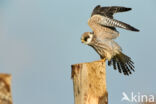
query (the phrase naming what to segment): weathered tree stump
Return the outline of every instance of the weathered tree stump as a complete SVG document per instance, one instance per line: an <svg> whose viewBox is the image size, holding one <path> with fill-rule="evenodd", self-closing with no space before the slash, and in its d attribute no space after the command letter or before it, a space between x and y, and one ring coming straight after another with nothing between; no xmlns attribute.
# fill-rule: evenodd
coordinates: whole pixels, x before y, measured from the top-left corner
<svg viewBox="0 0 156 104"><path fill-rule="evenodd" d="M95 62L85 63L84 63L72 65L72 75L74 91L74 100L75 104L108 104L108 94L106 88L106 77L105 62L97 61L93 61Z"/></svg>
<svg viewBox="0 0 156 104"><path fill-rule="evenodd" d="M11 75L7 74L0 74L0 104L13 104L12 100L11 91Z"/></svg>

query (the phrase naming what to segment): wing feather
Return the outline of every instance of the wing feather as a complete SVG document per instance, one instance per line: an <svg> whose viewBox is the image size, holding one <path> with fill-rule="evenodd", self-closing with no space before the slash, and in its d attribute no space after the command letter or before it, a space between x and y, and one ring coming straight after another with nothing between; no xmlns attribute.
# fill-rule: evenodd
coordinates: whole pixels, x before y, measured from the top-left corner
<svg viewBox="0 0 156 104"><path fill-rule="evenodd" d="M93 11L91 15L92 16L98 14L104 16L106 16L110 18L113 18L113 14L120 12L124 12L129 11L132 9L130 8L118 6L112 6L106 7L102 7L99 5L97 5L93 10Z"/></svg>
<svg viewBox="0 0 156 104"><path fill-rule="evenodd" d="M95 35L97 35L97 37L99 37L103 39L105 38L110 39L114 39L118 37L120 35L118 31L114 31L114 30L106 26L102 26L99 24L101 21L101 16L99 15L95 15L89 19L88 22L89 27L91 28Z"/></svg>
<svg viewBox="0 0 156 104"><path fill-rule="evenodd" d="M130 25L120 21L114 19L110 19L110 18L98 15L94 15L94 16L90 18L94 18L94 20L95 20L96 17L97 19L98 20L93 22L95 22L99 24L104 27L106 26L107 27L117 27L122 28L127 30L136 31L138 32L139 30Z"/></svg>

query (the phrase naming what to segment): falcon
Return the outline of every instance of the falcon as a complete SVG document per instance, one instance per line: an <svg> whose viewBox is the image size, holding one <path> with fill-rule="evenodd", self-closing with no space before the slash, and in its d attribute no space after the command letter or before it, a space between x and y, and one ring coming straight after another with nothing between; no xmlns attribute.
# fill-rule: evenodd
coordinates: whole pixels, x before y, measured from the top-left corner
<svg viewBox="0 0 156 104"><path fill-rule="evenodd" d="M113 19L113 14L118 12L122 12L131 10L131 8L121 7L116 6L108 7L100 7L99 5L95 7L92 13L91 17L88 21L88 25L89 25L93 32L86 32L82 35L81 39L82 43L83 43L92 47L100 56L102 60L100 61L108 60L108 64L109 66L113 65L113 67L116 71L117 68L119 72L125 74L123 75L128 75L132 73L133 70L134 72L134 64L130 57L126 55L123 53L121 48L113 39L117 38L119 36L119 32L117 31L115 27L118 27L133 31L139 31L139 30L127 24L120 21L116 20Z"/></svg>
<svg viewBox="0 0 156 104"><path fill-rule="evenodd" d="M100 61L104 62L106 58L107 61L108 59L108 65L111 66L112 64L114 69L118 69L119 72L125 74L123 75L128 75L132 73L133 70L134 72L134 65L133 65L134 63L132 62L130 57L129 57L123 53L122 54L122 50L121 48L114 40L106 38L102 38L97 35L99 34L95 34L92 32L86 32L82 35L81 39L82 43L83 43L92 47L100 56L102 60Z"/></svg>

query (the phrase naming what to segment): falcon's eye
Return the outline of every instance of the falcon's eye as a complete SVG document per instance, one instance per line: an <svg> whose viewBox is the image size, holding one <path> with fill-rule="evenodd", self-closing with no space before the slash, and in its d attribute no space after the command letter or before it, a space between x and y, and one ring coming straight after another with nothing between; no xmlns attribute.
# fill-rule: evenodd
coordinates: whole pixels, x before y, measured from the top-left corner
<svg viewBox="0 0 156 104"><path fill-rule="evenodd" d="M87 41L89 37L90 36L88 36L83 39L86 41Z"/></svg>

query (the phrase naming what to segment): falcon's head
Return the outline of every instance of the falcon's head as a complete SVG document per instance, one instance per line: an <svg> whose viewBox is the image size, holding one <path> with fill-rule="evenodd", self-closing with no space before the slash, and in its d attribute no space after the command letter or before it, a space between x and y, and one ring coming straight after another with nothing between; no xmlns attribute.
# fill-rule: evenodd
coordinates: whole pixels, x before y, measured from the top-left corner
<svg viewBox="0 0 156 104"><path fill-rule="evenodd" d="M93 33L89 32L85 32L82 36L81 38L81 42L88 45L90 44L93 38Z"/></svg>

